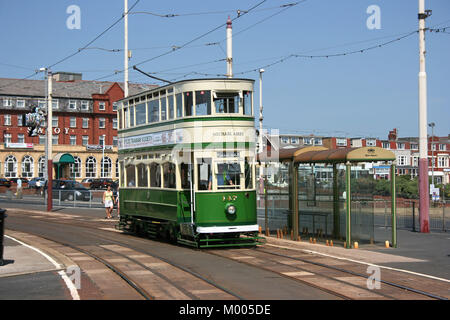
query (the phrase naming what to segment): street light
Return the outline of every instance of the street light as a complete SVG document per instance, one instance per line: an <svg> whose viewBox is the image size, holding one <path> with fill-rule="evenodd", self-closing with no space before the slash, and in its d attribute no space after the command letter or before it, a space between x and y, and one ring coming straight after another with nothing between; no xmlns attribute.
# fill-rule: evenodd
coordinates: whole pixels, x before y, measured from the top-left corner
<svg viewBox="0 0 450 320"><path fill-rule="evenodd" d="M265 70L263 69L259 69L259 82L260 86L259 91L259 103L260 101L259 110L259 138L258 136L259 143L259 147L257 151L260 155L261 156L264 150L263 147L263 140L262 136L263 132L263 115L262 94L262 74L263 74ZM260 165L259 173L260 191L260 195L262 195L264 189L263 184L263 167L264 166ZM260 197L261 200L260 205L262 201Z"/></svg>
<svg viewBox="0 0 450 320"><path fill-rule="evenodd" d="M434 151L433 147L434 135L434 131L435 123L433 122L429 123L428 126L432 128L432 138L431 143L432 157L431 161L432 165L432 184L434 189Z"/></svg>

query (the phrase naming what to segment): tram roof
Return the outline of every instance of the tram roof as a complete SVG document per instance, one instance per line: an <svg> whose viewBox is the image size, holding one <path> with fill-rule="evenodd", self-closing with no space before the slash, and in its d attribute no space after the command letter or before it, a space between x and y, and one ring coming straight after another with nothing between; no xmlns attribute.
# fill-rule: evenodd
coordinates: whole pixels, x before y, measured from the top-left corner
<svg viewBox="0 0 450 320"><path fill-rule="evenodd" d="M335 163L358 162L392 161L396 159L395 154L388 150L378 147L341 148L339 149L328 149L324 147L316 146L312 146L308 147L304 147L287 149L280 149L277 159L276 155L268 156L259 154L258 157L260 161L273 161L286 162L284 161L299 163Z"/></svg>
<svg viewBox="0 0 450 320"><path fill-rule="evenodd" d="M246 78L198 78L196 79L190 79L177 81L163 86L153 88L148 90L142 91L139 93L132 95L130 95L126 97L119 100L117 101L119 102L137 97L147 93L160 90L183 83L189 82L202 81L248 81L255 82L255 80L254 79Z"/></svg>

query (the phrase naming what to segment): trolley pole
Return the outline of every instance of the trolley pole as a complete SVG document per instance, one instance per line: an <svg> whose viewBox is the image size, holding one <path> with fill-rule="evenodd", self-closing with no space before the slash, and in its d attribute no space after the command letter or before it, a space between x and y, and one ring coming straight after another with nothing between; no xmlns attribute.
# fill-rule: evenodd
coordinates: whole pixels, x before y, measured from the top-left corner
<svg viewBox="0 0 450 320"><path fill-rule="evenodd" d="M428 163L427 118L427 77L425 65L425 55L426 51L425 46L425 19L432 14L430 10L425 10L425 0L419 0L419 11L418 15L419 23L419 73L418 77L419 87L419 210L420 232L425 233L429 233L429 203L428 180Z"/></svg>
<svg viewBox="0 0 450 320"><path fill-rule="evenodd" d="M52 157L52 129L53 131L52 124L52 72L47 69L48 93L47 92L48 97L47 106L47 152L48 156L47 161L47 174L48 178L47 187L47 211L52 211L52 184L53 186L52 179L53 168Z"/></svg>
<svg viewBox="0 0 450 320"><path fill-rule="evenodd" d="M259 142L259 147L257 151L257 153L261 156L264 150L263 145L263 115L262 94L262 73L264 73L264 69L259 69L259 75L260 73L259 82L260 86L259 91L259 104L260 102L259 109L259 136L258 138ZM263 187L264 182L263 181L263 167L264 166L260 165L259 175L260 187L260 194L261 196L263 191L264 185ZM260 199L262 200L261 197L260 195ZM260 201L261 205L262 201Z"/></svg>

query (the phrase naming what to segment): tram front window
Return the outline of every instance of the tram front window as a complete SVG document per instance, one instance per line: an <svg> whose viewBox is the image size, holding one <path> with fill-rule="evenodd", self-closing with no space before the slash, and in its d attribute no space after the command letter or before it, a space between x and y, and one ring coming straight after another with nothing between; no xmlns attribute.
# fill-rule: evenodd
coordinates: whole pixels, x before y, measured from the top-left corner
<svg viewBox="0 0 450 320"><path fill-rule="evenodd" d="M217 184L218 189L240 189L240 175L241 171L239 163L217 163L217 170L216 174Z"/></svg>
<svg viewBox="0 0 450 320"><path fill-rule="evenodd" d="M201 159L197 159L198 165L198 189L201 190L211 190L212 186L211 179L211 158L199 158Z"/></svg>
<svg viewBox="0 0 450 320"><path fill-rule="evenodd" d="M223 93L218 92L215 94L214 101L215 106L216 110L216 113L239 113L239 92Z"/></svg>

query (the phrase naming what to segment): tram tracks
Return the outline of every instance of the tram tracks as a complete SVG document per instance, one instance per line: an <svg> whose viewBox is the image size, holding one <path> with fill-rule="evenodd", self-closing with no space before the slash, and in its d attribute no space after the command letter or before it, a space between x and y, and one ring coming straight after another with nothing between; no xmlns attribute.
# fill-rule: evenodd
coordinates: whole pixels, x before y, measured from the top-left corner
<svg viewBox="0 0 450 320"><path fill-rule="evenodd" d="M436 280L426 279L410 275L403 275L398 272L384 271L380 280L380 289L369 288L368 282L370 275L366 274L363 266L352 263L339 261L289 249L273 248L268 249L260 247L253 249L208 250L208 252L215 255L228 258L249 265L267 270L337 295L347 299L406 299L410 300L417 299L448 300L449 289L448 283L444 284ZM404 283L409 282L410 286Z"/></svg>

